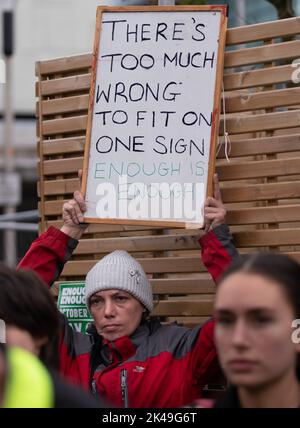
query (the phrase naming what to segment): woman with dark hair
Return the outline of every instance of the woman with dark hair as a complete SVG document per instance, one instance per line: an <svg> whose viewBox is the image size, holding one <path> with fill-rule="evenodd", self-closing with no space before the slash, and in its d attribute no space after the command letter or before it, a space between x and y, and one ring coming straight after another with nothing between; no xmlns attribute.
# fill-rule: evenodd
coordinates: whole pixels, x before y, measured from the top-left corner
<svg viewBox="0 0 300 428"><path fill-rule="evenodd" d="M50 291L46 288L41 280L33 271L14 270L0 263L0 317L6 324L6 342L12 346L19 345L38 356L48 366L54 368L58 368L58 343L59 321L60 315Z"/></svg>
<svg viewBox="0 0 300 428"><path fill-rule="evenodd" d="M56 371L59 367L58 351L59 347L59 326L62 316L58 310L53 298L43 282L33 271L16 271L0 263L0 318L5 324L5 332L6 345L0 343L0 407L85 407L89 408L107 406L106 402L96 400L81 389L68 384L62 381Z"/></svg>
<svg viewBox="0 0 300 428"><path fill-rule="evenodd" d="M256 253L237 260L222 277L217 288L215 304L215 316L216 320L215 335L216 345L221 365L231 385L227 393L216 403L215 407L269 408L283 407L300 408L300 334L296 329L300 322L300 265L287 256L276 253Z"/></svg>

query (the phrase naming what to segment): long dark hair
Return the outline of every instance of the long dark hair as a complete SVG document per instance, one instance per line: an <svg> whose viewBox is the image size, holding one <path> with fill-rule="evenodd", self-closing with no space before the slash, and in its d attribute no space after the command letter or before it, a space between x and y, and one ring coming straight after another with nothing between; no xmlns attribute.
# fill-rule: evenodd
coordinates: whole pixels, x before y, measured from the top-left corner
<svg viewBox="0 0 300 428"><path fill-rule="evenodd" d="M243 272L257 274L270 279L277 283L281 288L294 311L295 319L300 319L300 264L288 256L283 254L271 252L261 252L239 257L220 278L219 285L221 285L224 280L232 274L239 272ZM300 354L298 354L296 371L298 380L300 381Z"/></svg>
<svg viewBox="0 0 300 428"><path fill-rule="evenodd" d="M0 264L0 319L4 320L6 324L14 326L26 331L35 339L48 338L48 343L41 348L40 359L48 366L54 368L58 368L58 343L59 313L52 295L43 282L33 271L25 270L14 271L3 264Z"/></svg>

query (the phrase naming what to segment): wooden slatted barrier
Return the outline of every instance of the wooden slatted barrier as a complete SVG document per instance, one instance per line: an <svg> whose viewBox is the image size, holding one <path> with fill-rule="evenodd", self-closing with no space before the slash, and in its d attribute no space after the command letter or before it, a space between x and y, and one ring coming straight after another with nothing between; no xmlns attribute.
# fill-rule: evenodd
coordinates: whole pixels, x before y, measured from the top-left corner
<svg viewBox="0 0 300 428"><path fill-rule="evenodd" d="M217 168L221 182L223 199L228 208L228 221L234 234L236 245L243 252L273 248L287 253L300 262L300 87L291 83L293 70L292 61L300 56L300 18L284 20L230 29L227 31L224 80L226 113L226 127L231 139L230 163L226 159L223 146L218 153ZM101 225L92 224L88 227L72 259L64 268L61 281L82 280L94 263L105 254L117 248L127 250L139 259L150 279L155 294L159 300L153 312L167 322L177 319L189 325L204 321L212 312L214 286L199 258L199 246L197 239L202 233L188 230L168 230L143 226ZM38 126L39 176L38 191L40 198L41 232L50 226L61 227L61 206L79 186L77 171L82 167L90 81L91 54L38 62L36 66L37 81L36 85ZM224 114L220 126L220 142L224 125ZM57 283L54 287L57 293Z"/></svg>

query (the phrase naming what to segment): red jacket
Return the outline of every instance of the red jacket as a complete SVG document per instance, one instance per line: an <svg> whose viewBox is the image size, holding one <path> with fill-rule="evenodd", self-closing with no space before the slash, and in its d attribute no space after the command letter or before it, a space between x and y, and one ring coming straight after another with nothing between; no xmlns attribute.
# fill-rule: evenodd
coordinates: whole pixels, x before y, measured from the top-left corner
<svg viewBox="0 0 300 428"><path fill-rule="evenodd" d="M176 325L163 326L156 320L143 322L131 336L122 337L112 342L102 339L93 328L89 335L76 332L69 326L66 319L62 316L62 324L60 346L60 364L61 372L64 376L86 388L91 388L94 393L98 393L116 406L135 407L179 407L187 404L199 397L204 386L215 382L220 376L220 370L214 344L214 321L210 320L203 325L190 329ZM65 263L70 257L78 242L52 227L33 243L17 268L32 268L49 286L58 278ZM222 224L199 240L202 250L202 259L215 281L229 264L236 253L228 227Z"/></svg>

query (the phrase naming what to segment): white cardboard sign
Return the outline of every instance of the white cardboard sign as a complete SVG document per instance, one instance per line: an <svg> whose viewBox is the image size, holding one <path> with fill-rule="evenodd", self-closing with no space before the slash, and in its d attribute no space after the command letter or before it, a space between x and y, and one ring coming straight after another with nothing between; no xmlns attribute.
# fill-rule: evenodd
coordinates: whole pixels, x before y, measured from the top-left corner
<svg viewBox="0 0 300 428"><path fill-rule="evenodd" d="M87 205L86 222L112 222L128 224L154 224L193 227L201 227L203 223L202 209L214 168L215 142L218 129L219 105L226 21L226 7L165 8L98 8L88 125L85 155L83 189Z"/></svg>

